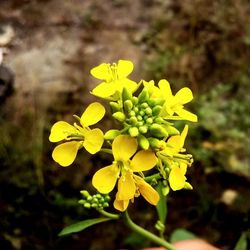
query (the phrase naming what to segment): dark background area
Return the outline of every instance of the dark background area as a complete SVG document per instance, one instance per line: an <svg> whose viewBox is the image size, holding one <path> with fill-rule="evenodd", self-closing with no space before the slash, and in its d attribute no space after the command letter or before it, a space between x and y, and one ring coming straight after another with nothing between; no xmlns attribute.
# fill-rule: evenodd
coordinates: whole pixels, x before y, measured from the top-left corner
<svg viewBox="0 0 250 250"><path fill-rule="evenodd" d="M91 179L95 171L109 162L106 155L99 154L92 156L82 150L75 163L67 168L60 167L50 158L54 146L48 140L51 125L58 120L73 121L73 114L80 115L89 103L98 99L88 93L98 83L88 74L91 68L103 62L114 62L120 59L127 59L134 62L135 68L131 78L150 80L168 79L174 92L185 86L191 88L196 98L187 108L197 114L200 121L196 124L189 124L190 131L186 146L188 152L192 153L195 161L188 173L188 179L194 188L193 192L186 190L171 192L168 198L168 215L166 229L167 238L176 228L184 228L205 239L224 250L233 249L242 233L249 231L250 191L250 141L249 137L250 113L250 3L246 0L215 0L211 1L201 0L138 0L117 0L101 2L97 0L33 0L0 0L0 44L4 53L0 80L0 249L74 249L139 249L153 244L126 229L125 225L113 221L104 223L68 237L58 237L58 233L67 225L88 218L94 218L98 216L94 211L85 210L78 202L81 197L79 190L91 189ZM130 208L133 219L141 225L155 232L154 226L156 215L154 209L139 198L137 202ZM101 125L104 131L114 125L107 112Z"/></svg>

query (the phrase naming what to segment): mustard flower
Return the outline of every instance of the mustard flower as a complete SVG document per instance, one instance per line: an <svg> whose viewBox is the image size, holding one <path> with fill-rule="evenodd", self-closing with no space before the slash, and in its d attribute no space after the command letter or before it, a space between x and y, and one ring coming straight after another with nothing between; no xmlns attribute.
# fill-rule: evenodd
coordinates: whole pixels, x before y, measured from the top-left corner
<svg viewBox="0 0 250 250"><path fill-rule="evenodd" d="M197 120L198 120L196 115L184 109L184 104L188 103L189 102L193 99L193 95L191 90L189 88L185 87L181 89L174 96L172 93L169 82L167 80L163 79L161 80L160 80L157 88L154 84L154 81L146 82L144 80L144 84L145 88L149 91L151 97L153 98L157 98L164 99L165 101L160 115L164 118L167 119L169 118L174 119L181 119L188 120L193 122L197 122ZM179 115L177 117L173 116L175 114Z"/></svg>
<svg viewBox="0 0 250 250"><path fill-rule="evenodd" d="M114 160L112 164L101 169L96 172L93 177L92 182L93 186L101 193L107 194L113 190L118 179L118 189L114 203L115 208L120 211L125 211L128 206L130 200L132 200L140 194L151 204L156 205L159 199L159 195L149 184L144 181L145 180L134 173L145 171L152 169L157 163L157 158L153 152L149 150L142 150L136 153L138 145L136 139L131 137L127 135L118 135L114 140L112 144L112 149ZM133 158L130 160L131 156Z"/></svg>
<svg viewBox="0 0 250 250"><path fill-rule="evenodd" d="M104 63L103 63L96 67L91 70L91 75L98 79L103 80L103 82L101 83L96 87L92 90L92 94L99 97L106 98L113 97L113 99L118 99L114 96L117 92L121 93L123 88L126 87L128 91L132 93L136 90L137 86L137 83L133 81L128 79L127 77L133 70L133 63L130 61L124 60L120 60L119 59L118 64L114 63L112 65Z"/></svg>
<svg viewBox="0 0 250 250"><path fill-rule="evenodd" d="M94 102L88 106L80 118L81 127L76 124L73 126L66 122L62 121L57 122L52 126L51 131L49 138L50 142L54 142L67 141L57 146L53 151L52 157L57 163L64 167L66 167L72 164L76 157L77 153L80 148L84 147L89 153L94 154L100 150L102 146L104 140L104 136L102 131L99 128L91 129L88 127L95 124L102 119L105 113L104 107L98 102Z"/></svg>
<svg viewBox="0 0 250 250"><path fill-rule="evenodd" d="M166 143L165 148L160 153L161 156L163 156L163 160L170 166L169 183L172 190L179 190L185 187L186 179L185 175L187 170L187 167L191 165L192 161L191 155L187 155L181 154L179 153L185 152L185 149L183 148L186 136L187 136L188 130L188 125L185 125L184 129L183 130L180 135L171 136Z"/></svg>

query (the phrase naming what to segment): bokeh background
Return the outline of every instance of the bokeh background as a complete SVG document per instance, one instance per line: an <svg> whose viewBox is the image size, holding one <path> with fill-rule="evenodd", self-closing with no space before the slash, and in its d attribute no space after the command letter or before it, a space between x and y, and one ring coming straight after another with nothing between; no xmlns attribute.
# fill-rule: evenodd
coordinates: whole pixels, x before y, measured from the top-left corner
<svg viewBox="0 0 250 250"><path fill-rule="evenodd" d="M171 192L168 201L168 214L166 232L168 238L177 227L185 229L225 250L234 248L241 235L249 231L250 193L250 57L250 2L246 0L109 0L105 1L89 0L0 0L0 45L3 55L0 73L0 250L13 249L20 250L35 249L88 249L92 250L111 249L139 249L153 244L131 232L122 224L110 222L90 228L83 232L66 237L57 237L60 230L67 225L91 217L99 216L93 211L87 211L78 204L81 189L91 189L91 178L96 169L107 164L109 160L106 155L91 156L83 151L71 167L63 168L52 161L51 156L53 145L48 140L51 125L58 120L73 121L72 114L80 115L89 103L98 99L88 93L98 82L88 74L91 68L103 62L114 62L120 59L127 59L134 62L135 68L132 78L138 81L142 79L156 81L162 78L168 79L174 92L186 85L193 90L195 98L188 108L199 115L199 123L190 125L190 133L186 147L194 156L195 161L188 174L188 179L195 190ZM133 220L155 232L154 224L156 217L154 209L144 203L143 199L138 199L133 208ZM113 125L107 112L101 126L104 130Z"/></svg>

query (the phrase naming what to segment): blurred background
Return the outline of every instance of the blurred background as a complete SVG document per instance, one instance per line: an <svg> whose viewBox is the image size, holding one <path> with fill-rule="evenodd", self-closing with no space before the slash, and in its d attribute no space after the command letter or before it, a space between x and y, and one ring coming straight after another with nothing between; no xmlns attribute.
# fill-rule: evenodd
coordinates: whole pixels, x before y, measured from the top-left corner
<svg viewBox="0 0 250 250"><path fill-rule="evenodd" d="M96 169L109 163L107 156L102 154L92 156L82 150L73 166L64 169L52 161L51 154L54 146L48 140L51 125L58 120L73 121L73 114L80 115L89 103L98 99L88 93L98 82L90 76L89 72L91 68L103 62L115 62L120 59L132 60L136 68L131 77L137 81L141 79L157 81L162 78L169 79L174 93L184 86L191 88L196 98L187 108L199 116L199 123L190 125L190 134L185 147L193 154L195 161L188 174L188 179L194 188L193 192L184 190L170 193L168 201L168 214L166 232L167 238L175 229L183 228L225 250L233 249L241 236L246 234L250 228L250 129L250 2L246 0L111 0L107 1L89 0L0 0L0 90L0 250L13 249L20 250L35 249L88 249L92 250L113 249L139 249L153 244L131 232L123 225L112 221L90 228L83 232L66 237L58 237L58 233L66 226L89 217L95 218L99 215L94 212L86 210L77 202L81 198L79 190L91 189L91 179ZM155 232L154 223L157 218L153 208L145 205L144 200L139 198L130 210L141 211L133 214L133 219L141 225ZM101 125L104 130L113 125L107 113Z"/></svg>

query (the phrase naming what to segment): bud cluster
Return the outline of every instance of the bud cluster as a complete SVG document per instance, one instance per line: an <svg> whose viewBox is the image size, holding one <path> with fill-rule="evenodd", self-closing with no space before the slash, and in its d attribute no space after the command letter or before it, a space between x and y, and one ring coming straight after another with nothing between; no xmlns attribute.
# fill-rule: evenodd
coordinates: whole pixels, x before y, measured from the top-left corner
<svg viewBox="0 0 250 250"><path fill-rule="evenodd" d="M138 97L134 96L130 93L124 87L122 94L122 101L120 106L119 103L113 102L110 103L113 112L112 116L118 121L123 123L124 128L131 137L137 137L138 142L142 149L155 148L161 148L161 144L160 141L167 138L169 136L179 134L178 130L172 126L172 124L168 122L161 117L161 113L162 107L165 101L164 99L154 99L150 98L148 91L145 89L142 90Z"/></svg>
<svg viewBox="0 0 250 250"><path fill-rule="evenodd" d="M91 208L102 209L108 207L109 207L109 202L111 198L110 197L108 194L101 194L99 193L92 195L91 196L87 190L83 190L79 192L83 195L83 199L79 200L79 203L83 205L86 208Z"/></svg>

